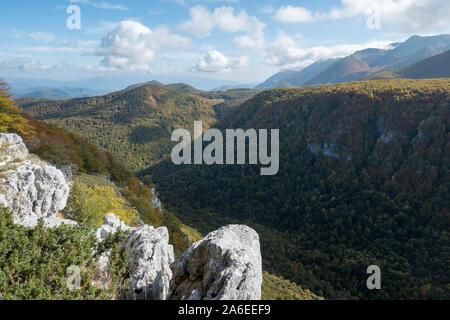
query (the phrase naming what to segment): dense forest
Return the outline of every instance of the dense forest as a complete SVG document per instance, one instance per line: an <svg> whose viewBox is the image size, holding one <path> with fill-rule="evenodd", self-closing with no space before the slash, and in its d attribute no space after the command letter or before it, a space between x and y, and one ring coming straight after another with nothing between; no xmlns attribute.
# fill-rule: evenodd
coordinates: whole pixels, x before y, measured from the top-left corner
<svg viewBox="0 0 450 320"><path fill-rule="evenodd" d="M22 137L30 152L59 167L64 166L70 166L74 175L106 176L110 181L116 185L121 196L134 208L138 211L142 220L146 223L156 226L164 225L169 227L172 242L178 252L182 252L186 249L188 244L185 239L185 234L181 231L182 223L169 212L165 212L153 207L152 194L149 186L145 186L129 169L112 155L89 142L82 136L68 132L52 124L37 120L21 112L19 108L15 106L7 89L6 84L2 83L0 87L0 132L13 132L18 134Z"/></svg>
<svg viewBox="0 0 450 320"><path fill-rule="evenodd" d="M183 93L159 86L147 86L126 90L99 97L58 101L44 100L18 100L19 105L28 113L35 118L53 123L71 132L81 134L89 140L113 154L126 164L128 168L135 170L147 167L153 163L161 160L170 153L170 140L172 131L178 128L189 128L193 126L194 119L202 119L206 125L215 122L212 105L216 102L201 97Z"/></svg>
<svg viewBox="0 0 450 320"><path fill-rule="evenodd" d="M112 239L99 246L91 231L93 227L97 227L105 213L113 212L129 224L136 223L133 216L138 212L143 222L157 227L164 226L169 229L171 242L174 246L177 257L191 244L204 238L198 231L183 224L169 211L153 207L151 190L140 182L122 163L109 153L102 150L79 135L67 132L63 129L51 124L31 118L15 106L6 84L0 82L0 132L13 132L21 135L30 151L45 160L59 167L70 166L76 178L73 182L68 206L79 221L86 225L81 228L66 226L55 229L46 229L40 224L38 228L29 230L13 223L11 213L5 208L0 207L0 299L111 299L117 297L117 290L124 285L126 257L119 253L118 240L125 236L120 232ZM303 289L296 284L264 272L263 298L269 300L281 299L286 300L307 300L320 298L307 289ZM114 272L109 289L98 289L91 283L97 272L92 259L92 250L96 246L98 256L109 249ZM86 266L82 271L82 291L70 291L65 284L66 276L66 269L74 264Z"/></svg>
<svg viewBox="0 0 450 320"><path fill-rule="evenodd" d="M113 154L132 170L140 170L162 160L170 154L171 148L170 135L175 129L182 128L193 130L193 124L195 120L202 120L205 127L209 126L228 115L233 110L247 99L257 93L253 90L241 89L230 90L225 92L203 92L185 84L176 84L164 86L154 82L147 84L136 85L124 90L100 97L74 99L58 101L23 98L17 100L18 105L25 111L35 118L55 124L71 132L81 134L91 142L103 148Z"/></svg>
<svg viewBox="0 0 450 320"><path fill-rule="evenodd" d="M140 173L146 182L156 184L166 205L186 223L197 228L203 233L227 222L245 223L255 228L261 235L264 269L295 282L326 298L378 299L449 298L448 273L450 216L448 203L450 150L449 127L450 79L435 80L403 80L367 81L298 89L277 89L263 92L245 103L218 125L218 129L235 128L280 129L280 173L272 177L260 177L258 166L174 166L167 160ZM381 266L383 289L375 292L366 288L366 268L373 264Z"/></svg>

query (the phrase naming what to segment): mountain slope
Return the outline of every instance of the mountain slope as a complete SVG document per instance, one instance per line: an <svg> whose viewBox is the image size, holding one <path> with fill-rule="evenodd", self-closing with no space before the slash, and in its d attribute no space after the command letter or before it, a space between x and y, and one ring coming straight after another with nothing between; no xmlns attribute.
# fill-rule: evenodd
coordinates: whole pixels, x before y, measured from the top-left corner
<svg viewBox="0 0 450 320"><path fill-rule="evenodd" d="M295 71L289 70L278 73L274 75L268 79L263 83L257 86L256 89L267 89L287 87L299 87L312 78L316 76L328 68L339 59L331 59L327 60L321 61L316 62L305 68L300 71Z"/></svg>
<svg viewBox="0 0 450 320"><path fill-rule="evenodd" d="M415 79L440 78L450 78L450 50L441 54L425 59L413 64L407 66L401 69L372 75L367 78L369 79L375 80L378 79L406 78Z"/></svg>
<svg viewBox="0 0 450 320"><path fill-rule="evenodd" d="M213 107L217 102L198 96L153 85L144 85L136 88L117 92L108 95L97 97L59 101L40 101L18 100L18 104L28 113L35 118L56 124L70 131L84 135L87 139L112 153L134 170L144 168L162 159L170 153L170 143L171 133L178 128L192 128L194 120L203 120L206 126L215 122L215 115Z"/></svg>
<svg viewBox="0 0 450 320"><path fill-rule="evenodd" d="M322 84L338 83L363 79L369 74L395 70L429 57L446 51L450 49L450 35L440 35L427 37L413 36L406 41L389 50L375 49L366 49L358 52L335 63L327 69L315 77L305 82L306 86Z"/></svg>
<svg viewBox="0 0 450 320"><path fill-rule="evenodd" d="M146 181L156 183L164 201L183 221L205 233L217 223L244 223L256 229L261 234L264 270L282 275L326 298L406 298L448 298L446 249L448 245L449 211L447 196L449 192L449 131L450 79L437 80L411 80L369 81L299 89L284 89L265 91L247 102L218 126L222 130L232 128L280 129L280 173L271 177L260 176L258 166L173 166L170 161L162 162L141 174ZM366 268L372 264L379 265L382 271L383 290L374 292L366 289Z"/></svg>

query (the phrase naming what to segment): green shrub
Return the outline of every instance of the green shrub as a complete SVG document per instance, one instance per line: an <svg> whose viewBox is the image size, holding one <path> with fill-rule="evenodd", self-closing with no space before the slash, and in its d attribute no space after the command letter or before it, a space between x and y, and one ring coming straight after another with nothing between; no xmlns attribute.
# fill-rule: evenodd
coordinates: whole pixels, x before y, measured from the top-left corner
<svg viewBox="0 0 450 320"><path fill-rule="evenodd" d="M126 263L127 259L125 254L120 253L117 243L125 237L121 232L100 245L96 244L95 236L90 228L86 227L63 226L51 229L45 229L42 222L34 229L28 229L14 224L11 213L6 209L0 207L0 300L75 300L112 299L116 297L118 292L125 284ZM111 250L110 261L110 276L107 280L108 288L95 287L92 282L99 274L95 262L96 257L107 250ZM80 267L81 288L70 291L67 285L67 269L72 266ZM96 254L92 255L93 249Z"/></svg>
<svg viewBox="0 0 450 320"><path fill-rule="evenodd" d="M118 196L114 188L107 186L102 186L94 185L90 186L84 183L79 180L75 180L73 184L70 197L68 203L68 211L72 213L76 219L76 220L86 225L95 226L101 226L104 215L111 213L115 214L117 216L128 225L134 225L137 221L137 210L126 208L126 204L125 200Z"/></svg>

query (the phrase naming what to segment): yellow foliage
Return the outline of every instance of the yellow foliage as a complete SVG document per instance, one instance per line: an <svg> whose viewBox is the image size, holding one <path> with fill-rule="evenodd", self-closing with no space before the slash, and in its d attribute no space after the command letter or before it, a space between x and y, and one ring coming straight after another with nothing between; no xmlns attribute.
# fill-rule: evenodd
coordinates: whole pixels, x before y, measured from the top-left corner
<svg viewBox="0 0 450 320"><path fill-rule="evenodd" d="M111 213L115 214L117 216L128 225L134 225L137 221L137 211L133 208L127 208L125 200L118 196L113 188L108 186L100 186L94 185L90 186L78 180L76 180L73 185L68 205L68 207L72 214L81 222L89 225L100 226L104 215Z"/></svg>
<svg viewBox="0 0 450 320"><path fill-rule="evenodd" d="M8 88L6 84L0 81L0 132L8 132L23 133L23 124L24 120L19 114L19 109L15 106L11 96L8 92Z"/></svg>
<svg viewBox="0 0 450 320"><path fill-rule="evenodd" d="M190 245L191 244L197 242L203 239L203 237L198 230L195 229L185 225L182 225L181 228L182 233L188 237Z"/></svg>

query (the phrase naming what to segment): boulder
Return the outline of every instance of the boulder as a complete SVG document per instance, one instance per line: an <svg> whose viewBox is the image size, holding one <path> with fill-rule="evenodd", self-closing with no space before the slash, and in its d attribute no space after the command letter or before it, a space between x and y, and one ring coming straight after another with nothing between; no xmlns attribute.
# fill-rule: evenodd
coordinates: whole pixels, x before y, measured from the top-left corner
<svg viewBox="0 0 450 320"><path fill-rule="evenodd" d="M194 244L175 262L171 265L173 274L169 298L175 300L261 300L262 274L262 263L259 238L258 234L251 228L241 225L229 225L209 234L206 238Z"/></svg>
<svg viewBox="0 0 450 320"><path fill-rule="evenodd" d="M55 217L52 217L48 218L42 218L44 225L45 228L55 228L61 226L61 225L78 226L78 223L72 220L59 218ZM41 218L30 216L26 216L26 217L15 219L14 222L16 224L21 225L27 228L35 228L38 224Z"/></svg>
<svg viewBox="0 0 450 320"><path fill-rule="evenodd" d="M4 166L8 163L18 160L25 160L29 155L28 150L23 141L21 137L16 134L0 133L0 166Z"/></svg>
<svg viewBox="0 0 450 320"><path fill-rule="evenodd" d="M120 218L115 215L111 213L106 215L103 218L103 225L97 229L96 234L96 236L99 242L101 242L105 240L109 235L117 233L119 231L125 231L123 232L129 231L135 229L135 228L128 227Z"/></svg>
<svg viewBox="0 0 450 320"><path fill-rule="evenodd" d="M169 244L169 236L167 228L164 227L156 229L151 226L145 225L132 232L122 245L123 250L127 250L129 259L128 267L130 274L129 289L122 291L122 299L129 300L166 300L168 295L170 283L172 276L170 265L174 260L174 253L173 246Z"/></svg>
<svg viewBox="0 0 450 320"><path fill-rule="evenodd" d="M0 204L12 209L14 221L36 220L40 218L55 218L56 214L66 206L70 190L63 173L56 168L47 164L36 157L28 154L28 150L19 136L14 134L6 134L0 133Z"/></svg>

